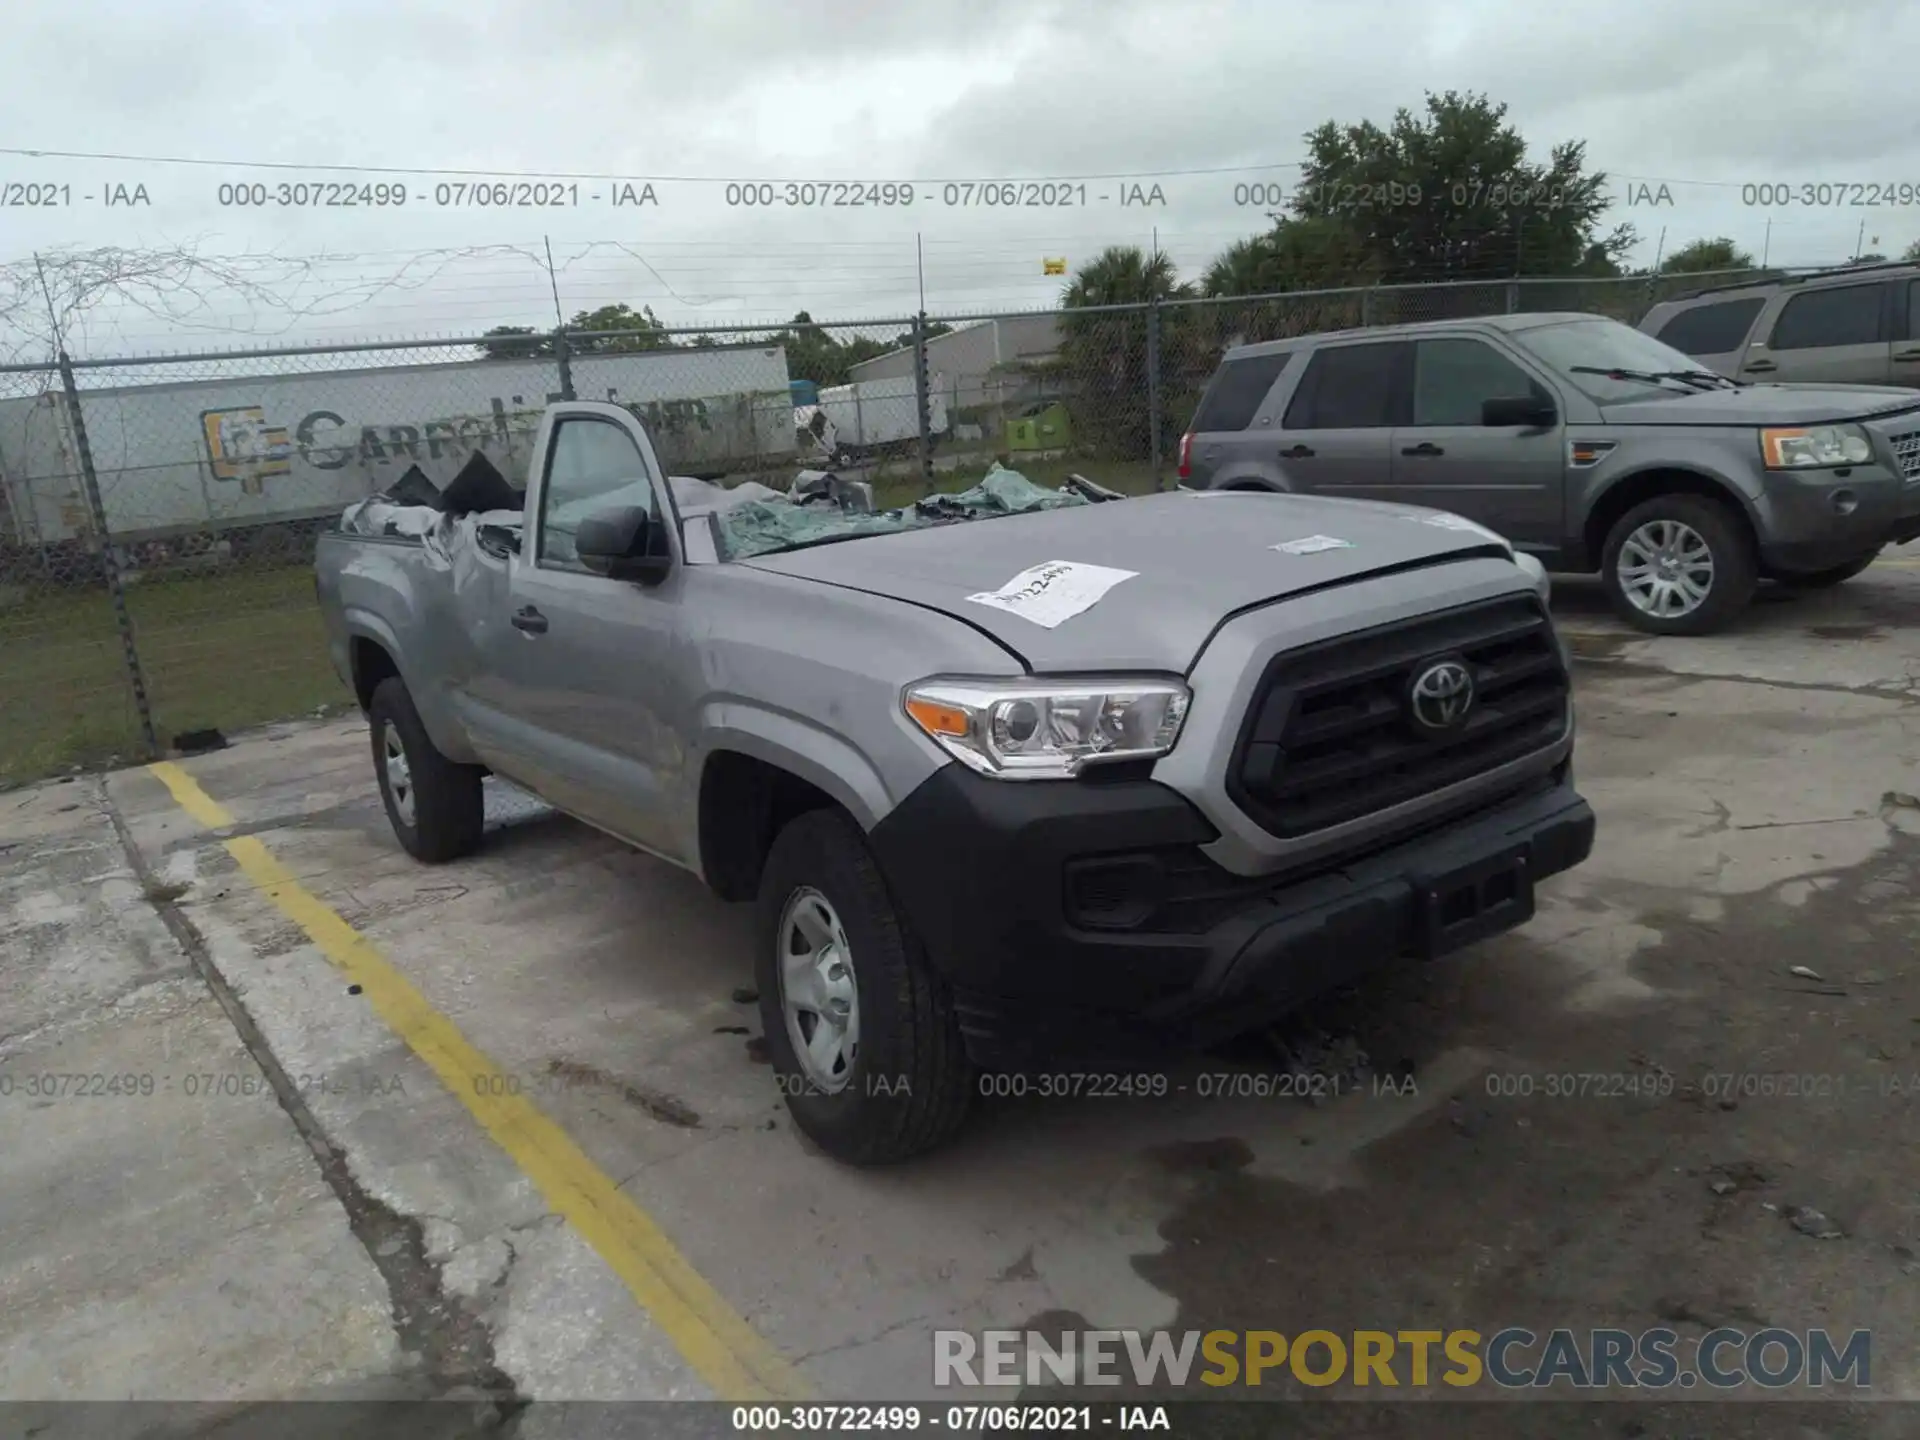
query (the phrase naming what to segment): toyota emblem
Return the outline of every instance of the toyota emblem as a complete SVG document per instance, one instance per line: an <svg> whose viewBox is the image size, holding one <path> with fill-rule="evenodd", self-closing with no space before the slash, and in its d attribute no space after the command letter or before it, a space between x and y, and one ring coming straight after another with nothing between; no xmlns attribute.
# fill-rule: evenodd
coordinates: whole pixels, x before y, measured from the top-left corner
<svg viewBox="0 0 1920 1440"><path fill-rule="evenodd" d="M1427 664L1416 672L1408 693L1409 711L1416 725L1430 733L1454 730L1466 721L1474 700L1473 676L1463 662L1453 659L1443 659Z"/></svg>

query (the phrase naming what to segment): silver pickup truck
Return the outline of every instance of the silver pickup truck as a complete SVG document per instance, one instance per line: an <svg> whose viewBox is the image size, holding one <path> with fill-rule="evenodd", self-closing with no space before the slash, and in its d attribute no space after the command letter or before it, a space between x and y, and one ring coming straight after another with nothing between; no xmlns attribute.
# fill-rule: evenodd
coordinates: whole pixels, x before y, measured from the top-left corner
<svg viewBox="0 0 1920 1440"><path fill-rule="evenodd" d="M1217 1042L1399 958L1432 958L1529 919L1538 881L1587 858L1595 819L1572 783L1573 717L1567 654L1549 619L1541 567L1471 521L1416 507L1292 496L1187 491L1124 499L1085 483L1053 491L1000 471L967 495L876 513L844 493L811 498L664 476L642 423L615 405L562 402L544 415L519 510L391 507L380 525L361 514L319 543L316 579L335 663L368 714L377 783L399 841L422 862L453 861L482 841L482 777L493 772L579 819L701 876L721 899L758 903L757 975L767 1044L797 1125L831 1155L856 1164L895 1160L940 1144L959 1124L984 1071L1057 1073Z"/></svg>

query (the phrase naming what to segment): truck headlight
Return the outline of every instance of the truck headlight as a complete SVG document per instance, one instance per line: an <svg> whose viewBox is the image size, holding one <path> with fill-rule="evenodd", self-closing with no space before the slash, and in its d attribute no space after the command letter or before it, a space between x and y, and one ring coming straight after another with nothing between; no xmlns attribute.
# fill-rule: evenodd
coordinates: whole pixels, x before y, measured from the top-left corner
<svg viewBox="0 0 1920 1440"><path fill-rule="evenodd" d="M1868 463L1872 457L1872 445L1866 433L1858 424L1836 424L1805 427L1768 428L1759 432L1765 466L1774 469L1805 468L1827 468Z"/></svg>
<svg viewBox="0 0 1920 1440"><path fill-rule="evenodd" d="M1038 679L1026 681L968 680L930 680L909 688L902 699L906 715L944 750L979 773L1007 779L1070 779L1090 765L1156 757L1167 753L1176 741L1190 702L1190 691L1180 682L1150 679Z"/></svg>

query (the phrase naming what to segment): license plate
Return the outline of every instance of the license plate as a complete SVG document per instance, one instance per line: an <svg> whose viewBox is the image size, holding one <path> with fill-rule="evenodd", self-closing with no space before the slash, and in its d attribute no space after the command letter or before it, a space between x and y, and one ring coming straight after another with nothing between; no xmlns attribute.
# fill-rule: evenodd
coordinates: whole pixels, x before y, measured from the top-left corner
<svg viewBox="0 0 1920 1440"><path fill-rule="evenodd" d="M1534 915L1533 885L1527 862L1527 846L1503 851L1458 868L1424 877L1417 881L1423 936L1422 951L1429 958L1441 956L1525 922Z"/></svg>

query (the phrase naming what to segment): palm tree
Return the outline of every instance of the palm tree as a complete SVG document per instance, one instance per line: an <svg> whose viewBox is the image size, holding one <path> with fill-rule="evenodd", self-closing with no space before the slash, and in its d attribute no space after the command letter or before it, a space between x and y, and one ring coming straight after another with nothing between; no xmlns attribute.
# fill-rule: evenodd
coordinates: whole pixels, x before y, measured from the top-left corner
<svg viewBox="0 0 1920 1440"><path fill-rule="evenodd" d="M1201 283L1201 292L1210 299L1267 293L1284 288L1275 247L1269 235L1259 235L1237 241L1214 259L1207 268Z"/></svg>
<svg viewBox="0 0 1920 1440"><path fill-rule="evenodd" d="M1079 269L1062 292L1061 308L1071 309L1107 305L1145 304L1149 301L1192 297L1194 287L1179 281L1172 258L1158 248L1149 254L1138 246L1111 246Z"/></svg>
<svg viewBox="0 0 1920 1440"><path fill-rule="evenodd" d="M1156 248L1151 253L1135 246L1113 246L1082 266L1063 290L1061 302L1064 312L1057 369L1070 393L1076 440L1111 458L1142 458L1149 453L1151 430L1147 405L1147 320L1143 308L1111 313L1074 314L1094 307L1119 306L1143 307L1151 302L1194 298L1194 286L1180 280L1171 257ZM1191 320L1191 311L1184 307L1161 314L1161 344Z"/></svg>

